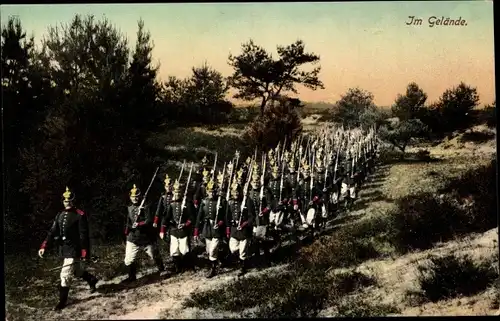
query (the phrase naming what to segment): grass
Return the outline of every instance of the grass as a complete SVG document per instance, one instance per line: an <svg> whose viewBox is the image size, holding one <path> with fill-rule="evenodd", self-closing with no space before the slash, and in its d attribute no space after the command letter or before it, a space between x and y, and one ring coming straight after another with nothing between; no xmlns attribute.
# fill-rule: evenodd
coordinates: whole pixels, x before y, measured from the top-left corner
<svg viewBox="0 0 500 321"><path fill-rule="evenodd" d="M418 266L419 273L418 280L419 284L420 296L431 302L436 302L443 299L455 298L461 295L468 296L473 295L485 290L488 286L492 285L496 278L498 278L498 272L492 267L490 263L475 263L469 256L460 257L453 255L449 255L444 257L431 257L430 263Z"/></svg>

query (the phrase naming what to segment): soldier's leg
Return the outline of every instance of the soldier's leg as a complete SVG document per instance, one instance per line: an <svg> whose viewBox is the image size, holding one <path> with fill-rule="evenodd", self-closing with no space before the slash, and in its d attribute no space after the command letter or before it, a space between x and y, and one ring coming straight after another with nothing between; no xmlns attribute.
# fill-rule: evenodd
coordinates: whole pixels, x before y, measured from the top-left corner
<svg viewBox="0 0 500 321"><path fill-rule="evenodd" d="M128 269L128 278L123 281L127 282L134 281L136 280L136 260L137 254L139 250L139 246L138 246L131 242L127 241L126 244L125 257L124 262L126 266Z"/></svg>
<svg viewBox="0 0 500 321"><path fill-rule="evenodd" d="M151 261L153 261L158 269L158 273L164 270L164 266L158 247L156 243L148 245L144 247L144 249Z"/></svg>
<svg viewBox="0 0 500 321"><path fill-rule="evenodd" d="M214 276L215 276L217 267L218 257L218 253L219 249L220 239L216 238L213 238L209 240L207 238L207 250L209 258L209 260L211 264L211 269L207 277L210 278Z"/></svg>
<svg viewBox="0 0 500 321"><path fill-rule="evenodd" d="M179 273L181 269L181 261L180 255L181 255L179 243L179 239L172 235L170 235L170 256L173 258L174 262L174 269L175 273Z"/></svg>
<svg viewBox="0 0 500 321"><path fill-rule="evenodd" d="M186 237L179 239L179 250L181 254L182 259L182 263L186 269L191 269L195 271L196 269L196 258L192 252L190 246L190 241L191 241L190 237L186 236Z"/></svg>
<svg viewBox="0 0 500 321"><path fill-rule="evenodd" d="M239 250L239 241L232 237L231 237L229 241L229 248L231 255L235 255Z"/></svg>
<svg viewBox="0 0 500 321"><path fill-rule="evenodd" d="M96 290L96 285L98 281L98 280L95 276L90 273L85 269L86 265L85 262L80 261L76 263L75 264L74 271L74 275L77 277L81 278L88 283L91 293L95 292Z"/></svg>
<svg viewBox="0 0 500 321"><path fill-rule="evenodd" d="M248 251L251 240L249 239L244 239L246 240L239 241L238 247L239 251L239 256L241 264L241 268L240 272L237 276L242 276L247 273L248 269Z"/></svg>
<svg viewBox="0 0 500 321"><path fill-rule="evenodd" d="M71 282L71 278L73 274L73 268L74 258L65 258L63 262L63 266L60 273L60 280L61 280L59 288L59 301L54 310L59 310L63 309L66 305L68 297L70 284Z"/></svg>

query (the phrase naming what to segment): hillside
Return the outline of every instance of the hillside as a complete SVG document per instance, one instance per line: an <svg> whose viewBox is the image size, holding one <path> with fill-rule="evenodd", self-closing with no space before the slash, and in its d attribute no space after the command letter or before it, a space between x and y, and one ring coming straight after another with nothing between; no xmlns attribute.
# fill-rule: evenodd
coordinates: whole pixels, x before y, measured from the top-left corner
<svg viewBox="0 0 500 321"><path fill-rule="evenodd" d="M325 278L332 278L337 285L348 279L354 284L348 290L337 288L328 290L317 309L317 316L430 315L490 315L499 312L498 255L498 228L491 228L485 231L474 231L436 244L428 249L399 253L385 237L385 224L381 230L378 222L397 209L396 199L427 192L438 195L448 182L469 170L487 165L492 156L496 156L495 133L480 125L473 131L485 133L486 140L474 143L467 142L463 134L434 146L420 146L408 150L410 154L426 147L434 161L424 162L410 159L405 161L388 161L380 164L375 174L363 188L353 210L330 222L322 236L312 244L305 243L301 249L286 249L281 253L274 255L272 266L261 270L253 269L240 281L236 277L237 270L226 269L219 275L209 280L205 279L205 269L168 278L168 272L145 277L132 288L124 288L116 284L125 277L124 273L116 275L115 267L123 260L124 245L98 247L94 250L101 260L90 269L102 278L96 293L89 294L85 283L78 281L70 293L69 306L60 313L53 312L52 307L56 302L56 287L59 271L47 271L61 263L52 253L46 260L39 260L34 251L32 257L5 257L7 321L30 320L207 318L272 317L271 312L264 306L271 302L280 308L292 306L310 311L300 305L288 305L294 297L288 294L306 287L312 294L327 288ZM491 282L474 294L431 302L415 299L411 293L419 290L418 267L429 261L430 255L445 257L452 255L469 254L475 264L482 264L496 271L497 287ZM183 159L193 160L200 155L216 150L222 155L230 155L240 143L242 126L234 125L213 130L201 127L178 129L153 135L150 143L168 163L167 168L175 172ZM286 285L276 281L293 272L293 262L300 259L309 262L311 271L320 273L321 278L302 282L295 280ZM318 126L319 115L310 115L303 120L304 129L311 130ZM143 254L139 277L154 272ZM361 235L357 240L350 240L348 231L353 231ZM211 301L211 306L206 306L209 296L224 299ZM166 246L162 245L163 259L168 258ZM278 282L276 287L270 287L268 282ZM281 287L286 295L278 298ZM204 247L196 247L201 256ZM243 293L239 281L245 284Z"/></svg>

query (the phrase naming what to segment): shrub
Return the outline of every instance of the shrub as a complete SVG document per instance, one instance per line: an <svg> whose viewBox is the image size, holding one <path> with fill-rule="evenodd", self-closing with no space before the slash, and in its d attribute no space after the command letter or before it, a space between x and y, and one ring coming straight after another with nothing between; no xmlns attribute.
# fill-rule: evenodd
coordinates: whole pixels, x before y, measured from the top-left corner
<svg viewBox="0 0 500 321"><path fill-rule="evenodd" d="M477 144L481 144L486 142L492 139L494 139L495 135L494 133L486 131L471 131L465 133L460 137L459 141L460 143L471 142Z"/></svg>
<svg viewBox="0 0 500 321"><path fill-rule="evenodd" d="M388 218L388 224L390 239L393 246L400 252L404 252L415 249L425 249L429 248L436 242L452 238L458 231L455 229L460 225L463 218L463 213L457 208L446 198L437 198L431 193L424 193L417 195L410 195L397 200L396 202L397 208L389 213Z"/></svg>
<svg viewBox="0 0 500 321"><path fill-rule="evenodd" d="M416 154L416 157L418 160L429 161L432 159L428 150L424 149L420 149Z"/></svg>
<svg viewBox="0 0 500 321"><path fill-rule="evenodd" d="M416 138L421 137L426 135L428 130L427 126L418 119L412 119L408 120L405 120L393 125L387 125L381 127L379 133L379 137L383 140L391 144L402 152L402 157L404 156L405 150L408 145Z"/></svg>
<svg viewBox="0 0 500 321"><path fill-rule="evenodd" d="M423 297L432 302L436 302L442 299L453 298L462 295L472 295L480 292L486 289L498 276L497 272L488 264L484 263L479 264L475 264L468 256L460 257L453 255L449 255L444 257L432 257L428 265L420 265L418 268L419 273L418 278L421 294Z"/></svg>
<svg viewBox="0 0 500 321"><path fill-rule="evenodd" d="M285 137L287 138L287 142L291 142L302 130L302 125L300 117L293 102L286 98L281 98L277 104L270 104L266 109L263 116L260 115L247 127L245 135L245 140L253 150L254 146L261 150L266 151L271 148L275 147L280 141L284 141Z"/></svg>

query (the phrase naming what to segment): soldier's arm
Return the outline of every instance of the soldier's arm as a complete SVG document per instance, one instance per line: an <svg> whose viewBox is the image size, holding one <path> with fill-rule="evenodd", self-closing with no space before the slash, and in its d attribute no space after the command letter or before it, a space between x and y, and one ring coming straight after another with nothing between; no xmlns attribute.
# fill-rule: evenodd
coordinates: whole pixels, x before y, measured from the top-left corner
<svg viewBox="0 0 500 321"><path fill-rule="evenodd" d="M167 226L169 222L172 215L172 213L173 209L171 204L169 204L166 211L166 216L165 214L162 220L160 231L160 233L165 233L166 229Z"/></svg>
<svg viewBox="0 0 500 321"><path fill-rule="evenodd" d="M151 208L151 204L146 204L143 210L144 212L144 221L139 222L138 224L139 226L144 225L152 225Z"/></svg>
<svg viewBox="0 0 500 321"><path fill-rule="evenodd" d="M247 198L248 216L248 220L245 222L245 225L253 226L254 220L255 220L254 211L254 206L253 202L249 202ZM243 223L242 224L243 226Z"/></svg>
<svg viewBox="0 0 500 321"><path fill-rule="evenodd" d="M79 222L80 243L81 247L81 257L84 258L89 256L90 252L90 241L89 232L88 219L86 214L81 210L76 210L76 212L80 215Z"/></svg>
<svg viewBox="0 0 500 321"><path fill-rule="evenodd" d="M159 199L157 206L153 223L156 224L158 224L163 215L162 216L163 212L163 199L162 195Z"/></svg>
<svg viewBox="0 0 500 321"><path fill-rule="evenodd" d="M205 209L205 203L203 202L201 202L200 207L199 205L197 216L195 221L194 236L198 236L199 234L199 230L201 226L201 223L203 220Z"/></svg>
<svg viewBox="0 0 500 321"><path fill-rule="evenodd" d="M128 214L128 208L126 208L126 219L124 231L125 236L127 236L128 235L131 228L131 224L129 215Z"/></svg>
<svg viewBox="0 0 500 321"><path fill-rule="evenodd" d="M265 213L267 213L271 210L271 206L273 198L274 198L270 188L266 188L265 193L265 201L264 203L265 207L262 211ZM278 201L277 199L276 201Z"/></svg>
<svg viewBox="0 0 500 321"><path fill-rule="evenodd" d="M47 234L47 236L45 240L42 243L40 247L40 249L44 249L48 248L51 244L54 237L55 236L59 233L57 233L59 230L58 221L59 213L54 220L53 224L52 225Z"/></svg>
<svg viewBox="0 0 500 321"><path fill-rule="evenodd" d="M192 225L194 220L193 218L194 208L194 204L190 205L192 206L187 205L184 209L184 214L183 218L185 218L185 222L184 225L186 228L191 226Z"/></svg>

